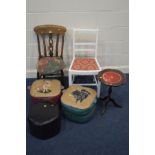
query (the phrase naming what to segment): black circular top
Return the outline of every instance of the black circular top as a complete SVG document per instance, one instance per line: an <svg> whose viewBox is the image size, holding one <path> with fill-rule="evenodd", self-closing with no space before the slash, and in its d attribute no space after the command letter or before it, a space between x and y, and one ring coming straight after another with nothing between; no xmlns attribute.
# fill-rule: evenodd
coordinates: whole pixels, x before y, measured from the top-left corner
<svg viewBox="0 0 155 155"><path fill-rule="evenodd" d="M125 83L126 79L124 74L120 71L115 69L106 69L101 71L100 71L98 75L98 79L103 83L110 86L118 86L124 83Z"/></svg>
<svg viewBox="0 0 155 155"><path fill-rule="evenodd" d="M28 117L29 121L30 121L37 125L43 125L48 123L54 120L59 117L60 113L59 115L59 108L58 104L53 104L46 102L42 102L40 103L32 104Z"/></svg>

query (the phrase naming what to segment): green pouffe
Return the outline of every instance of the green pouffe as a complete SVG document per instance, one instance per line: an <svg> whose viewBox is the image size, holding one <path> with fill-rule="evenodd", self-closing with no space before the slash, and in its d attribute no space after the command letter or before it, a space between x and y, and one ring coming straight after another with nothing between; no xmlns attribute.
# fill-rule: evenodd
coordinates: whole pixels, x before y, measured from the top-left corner
<svg viewBox="0 0 155 155"><path fill-rule="evenodd" d="M72 121L79 122L79 123L83 123L88 121L93 117L96 107L96 91L93 89L87 87L83 87L78 85L72 85L65 91L61 98L61 101L63 113L65 116L67 118Z"/></svg>

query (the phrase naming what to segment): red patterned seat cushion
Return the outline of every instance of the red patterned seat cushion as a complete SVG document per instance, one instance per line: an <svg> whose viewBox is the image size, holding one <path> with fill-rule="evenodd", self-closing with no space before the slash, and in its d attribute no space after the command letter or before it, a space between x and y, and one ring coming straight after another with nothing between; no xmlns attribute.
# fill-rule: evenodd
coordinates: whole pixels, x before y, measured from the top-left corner
<svg viewBox="0 0 155 155"><path fill-rule="evenodd" d="M109 71L105 72L102 76L103 80L107 83L110 84L114 84L121 83L119 82L123 79L122 78L121 74L118 73L114 71Z"/></svg>
<svg viewBox="0 0 155 155"><path fill-rule="evenodd" d="M71 68L73 70L99 70L99 68L95 59L93 58L75 58L75 59Z"/></svg>

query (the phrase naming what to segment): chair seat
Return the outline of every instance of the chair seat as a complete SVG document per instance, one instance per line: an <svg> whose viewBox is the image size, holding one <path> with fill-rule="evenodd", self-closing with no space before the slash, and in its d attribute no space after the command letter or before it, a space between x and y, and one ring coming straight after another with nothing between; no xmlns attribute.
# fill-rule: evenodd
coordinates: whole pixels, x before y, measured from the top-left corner
<svg viewBox="0 0 155 155"><path fill-rule="evenodd" d="M95 70L99 70L99 66L97 64L96 59L92 58L75 58L73 63L71 67L72 70L82 70L86 71Z"/></svg>
<svg viewBox="0 0 155 155"><path fill-rule="evenodd" d="M61 57L44 57L40 59L39 59L37 68L39 73L44 74L51 74L64 69L65 68L65 64Z"/></svg>

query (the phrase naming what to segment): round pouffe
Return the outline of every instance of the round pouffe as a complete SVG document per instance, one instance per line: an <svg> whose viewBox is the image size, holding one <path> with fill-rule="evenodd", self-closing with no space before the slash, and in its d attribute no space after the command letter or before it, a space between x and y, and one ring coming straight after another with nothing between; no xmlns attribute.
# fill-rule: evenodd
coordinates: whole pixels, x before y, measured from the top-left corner
<svg viewBox="0 0 155 155"><path fill-rule="evenodd" d="M41 139L47 139L54 136L58 134L60 130L60 116L59 105L57 104L52 104L48 102L43 102L36 104L32 104L28 117L30 133L34 136Z"/></svg>
<svg viewBox="0 0 155 155"><path fill-rule="evenodd" d="M65 91L61 97L62 110L65 117L72 121L79 123L83 123L89 121L94 115L94 114L96 107L96 92L95 90L90 88L77 85L73 85L66 89Z"/></svg>
<svg viewBox="0 0 155 155"><path fill-rule="evenodd" d="M63 112L66 117L70 120L78 123L84 123L90 120L91 120L91 119L94 115L94 113L96 109L96 104L95 102L91 108L90 107L86 113L86 111L82 111L79 115L78 111L68 110L68 109L63 107Z"/></svg>

